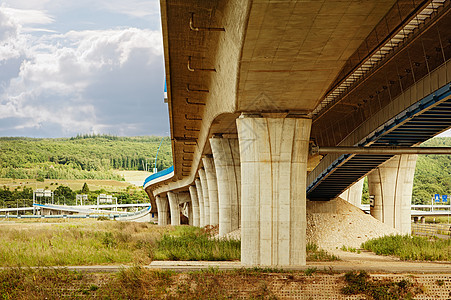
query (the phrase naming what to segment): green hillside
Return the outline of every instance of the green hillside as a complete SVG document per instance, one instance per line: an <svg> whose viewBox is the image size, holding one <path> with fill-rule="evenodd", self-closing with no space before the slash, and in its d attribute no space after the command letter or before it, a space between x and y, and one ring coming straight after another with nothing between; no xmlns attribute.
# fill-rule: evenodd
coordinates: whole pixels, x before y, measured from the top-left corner
<svg viewBox="0 0 451 300"><path fill-rule="evenodd" d="M412 201L415 204L430 204L432 195L434 194L451 195L451 155L419 155L417 161L414 182ZM421 146L430 147L451 147L451 137L441 138L436 137L422 144Z"/></svg>
<svg viewBox="0 0 451 300"><path fill-rule="evenodd" d="M73 138L49 139L17 138L0 138L0 178L42 179L109 179L122 180L120 176L111 170L144 170L144 163L151 164L162 137L120 137L104 135L84 135ZM432 195L437 193L451 195L451 155L419 155L415 173L412 202L417 204L422 203L430 203ZM160 171L172 165L170 138L164 137L158 158L157 166ZM435 147L444 146L451 147L451 138L435 138L423 143L423 146Z"/></svg>
<svg viewBox="0 0 451 300"><path fill-rule="evenodd" d="M149 171L153 165L153 161L162 138L153 136L135 137L120 137L105 135L81 135L74 138L46 139L22 138L0 138L0 178L45 179L121 179L118 175L113 173L112 170L144 170L147 164ZM172 165L170 138L164 137L158 157L157 167L160 171Z"/></svg>

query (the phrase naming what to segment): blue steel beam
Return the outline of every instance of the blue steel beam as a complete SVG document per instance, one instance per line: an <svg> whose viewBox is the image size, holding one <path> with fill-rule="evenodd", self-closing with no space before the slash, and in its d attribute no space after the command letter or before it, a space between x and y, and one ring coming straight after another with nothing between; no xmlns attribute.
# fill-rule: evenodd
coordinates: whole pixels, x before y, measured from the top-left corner
<svg viewBox="0 0 451 300"><path fill-rule="evenodd" d="M412 146L425 141L439 133L447 129L451 126L451 99L444 100L451 95L451 85L447 84L409 107L395 117L391 119L370 134L354 146L382 146L393 145ZM392 157L394 155L356 155L346 154L341 156L336 160L307 187L307 198L311 200L329 200L336 197L350 185L363 177L372 170ZM411 131L410 126L414 126L416 130L414 134L410 133ZM427 125L423 130L422 125ZM431 117L435 115L439 118Z"/></svg>

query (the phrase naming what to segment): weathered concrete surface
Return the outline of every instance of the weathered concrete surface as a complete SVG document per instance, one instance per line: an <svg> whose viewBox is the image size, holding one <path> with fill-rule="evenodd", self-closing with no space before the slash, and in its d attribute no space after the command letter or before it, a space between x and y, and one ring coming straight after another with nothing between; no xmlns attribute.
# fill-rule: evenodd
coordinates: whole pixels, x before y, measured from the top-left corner
<svg viewBox="0 0 451 300"><path fill-rule="evenodd" d="M168 218L169 210L169 205L167 197L162 195L158 195L157 197L156 195L156 202L158 213L158 225L160 226L164 226L169 224L169 216Z"/></svg>
<svg viewBox="0 0 451 300"><path fill-rule="evenodd" d="M238 140L239 139L233 138L214 137L210 139L210 143L214 158L217 178L218 188L219 214L219 236L222 236L239 228L240 224L241 183L240 158Z"/></svg>
<svg viewBox="0 0 451 300"><path fill-rule="evenodd" d="M208 193L210 212L210 225L215 226L219 224L219 218L218 195L218 188L216 172L213 157L209 156L205 157L202 159L205 170L207 180L208 188Z"/></svg>
<svg viewBox="0 0 451 300"><path fill-rule="evenodd" d="M192 202L187 202L186 205L186 209L188 220L189 221L188 225L193 226L193 207Z"/></svg>
<svg viewBox="0 0 451 300"><path fill-rule="evenodd" d="M199 205L199 225L200 227L204 227L206 225L205 223L205 219L204 210L205 210L204 206L203 193L202 188L202 184L199 178L198 177L195 181Z"/></svg>
<svg viewBox="0 0 451 300"><path fill-rule="evenodd" d="M171 215L171 225L173 226L180 225L180 213L179 198L177 193L172 192L168 192L167 195L168 195L170 211Z"/></svg>
<svg viewBox="0 0 451 300"><path fill-rule="evenodd" d="M210 212L209 193L208 184L205 170L202 167L199 171L200 180L202 185L202 189L201 189L203 197L204 210L204 225L202 226L210 225Z"/></svg>
<svg viewBox="0 0 451 300"><path fill-rule="evenodd" d="M374 194L374 207L370 207L370 212L373 217L390 226L398 230L403 234L411 234L411 200L413 184L417 155L397 155L373 171L368 176L369 192L370 196Z"/></svg>
<svg viewBox="0 0 451 300"><path fill-rule="evenodd" d="M360 207L361 203L363 186L364 182L364 177L350 187L344 192L339 196L341 198L348 202L357 207Z"/></svg>
<svg viewBox="0 0 451 300"><path fill-rule="evenodd" d="M196 187L194 186L190 186L189 188L190 198L191 196L192 208L193 216L192 221L192 225L190 220L190 225L197 226L197 227L200 226L200 219L199 202Z"/></svg>
<svg viewBox="0 0 451 300"><path fill-rule="evenodd" d="M288 266L304 265L306 261L305 243L306 217L306 185L307 163L311 120L302 118L263 118L242 115L237 121L241 161L242 196L241 211L241 262L245 265Z"/></svg>

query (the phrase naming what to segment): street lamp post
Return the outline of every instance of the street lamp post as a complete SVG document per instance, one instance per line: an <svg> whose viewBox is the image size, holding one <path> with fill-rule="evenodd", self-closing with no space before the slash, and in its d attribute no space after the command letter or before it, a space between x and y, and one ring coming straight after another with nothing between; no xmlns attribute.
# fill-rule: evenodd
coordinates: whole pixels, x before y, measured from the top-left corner
<svg viewBox="0 0 451 300"><path fill-rule="evenodd" d="M157 171L157 164L156 166L159 151L161 146L164 139L164 138L163 136L160 142L159 146L157 150L156 157L155 155L154 168L153 173L157 173L158 169Z"/></svg>

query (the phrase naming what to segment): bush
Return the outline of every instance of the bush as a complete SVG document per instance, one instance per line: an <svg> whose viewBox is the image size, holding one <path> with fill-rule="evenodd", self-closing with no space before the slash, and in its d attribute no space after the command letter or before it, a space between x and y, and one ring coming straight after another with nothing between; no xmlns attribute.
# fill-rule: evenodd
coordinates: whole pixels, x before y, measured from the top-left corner
<svg viewBox="0 0 451 300"><path fill-rule="evenodd" d="M434 261L438 260L443 261L451 261L451 239L446 240L440 239L430 239L423 237L404 235L391 235L369 240L361 245L362 248L369 250L378 255L393 255L405 260L419 260Z"/></svg>
<svg viewBox="0 0 451 300"><path fill-rule="evenodd" d="M421 293L421 290L417 288L414 284L409 281L404 279L398 282L394 282L389 280L372 280L370 276L364 271L356 272L352 271L345 274L344 279L347 284L341 291L346 295L351 295L364 294L374 299L394 300L403 299L412 299L416 293Z"/></svg>
<svg viewBox="0 0 451 300"><path fill-rule="evenodd" d="M240 259L240 240L225 240L213 239L203 229L194 227L180 226L175 231L170 234L164 234L162 238L157 242L157 246L153 256L155 260L193 260L216 261L223 260L227 261Z"/></svg>

